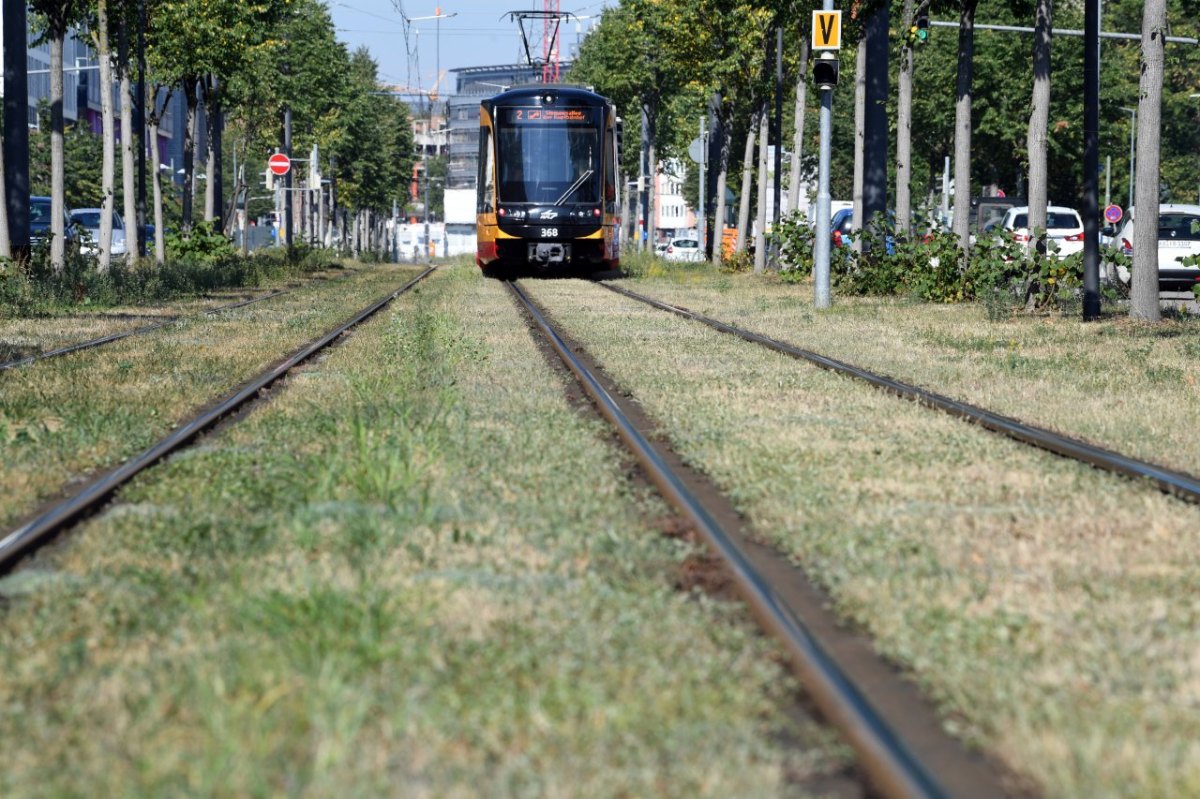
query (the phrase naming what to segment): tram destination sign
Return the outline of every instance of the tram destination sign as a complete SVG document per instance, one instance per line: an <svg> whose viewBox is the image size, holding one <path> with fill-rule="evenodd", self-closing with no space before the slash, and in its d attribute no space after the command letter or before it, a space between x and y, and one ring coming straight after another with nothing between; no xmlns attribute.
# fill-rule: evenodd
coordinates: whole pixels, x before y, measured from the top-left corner
<svg viewBox="0 0 1200 799"><path fill-rule="evenodd" d="M531 106L529 107L515 107L503 108L501 118L503 122L511 125L576 124L592 124L595 109L589 108L550 108Z"/></svg>

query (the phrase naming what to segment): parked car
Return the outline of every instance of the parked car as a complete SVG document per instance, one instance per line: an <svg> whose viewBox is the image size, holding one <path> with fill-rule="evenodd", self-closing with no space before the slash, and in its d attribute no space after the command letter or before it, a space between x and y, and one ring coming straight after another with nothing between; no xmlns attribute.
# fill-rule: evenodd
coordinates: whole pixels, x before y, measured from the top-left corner
<svg viewBox="0 0 1200 799"><path fill-rule="evenodd" d="M1082 250L1084 245L1084 230L1080 215L1072 208L1050 205L1047 207L1046 224L1046 237L1057 245L1059 257L1066 257ZM1029 210L1027 206L1014 206L1007 210L999 226L1003 230L1008 231L1018 243L1028 244L1033 234L1028 227Z"/></svg>
<svg viewBox="0 0 1200 799"><path fill-rule="evenodd" d="M841 209L831 215L831 242L833 247L853 247L854 222L853 207ZM885 239L885 246L888 255L893 255L895 251L895 240L893 234L888 232ZM888 210L888 220L894 224L894 212Z"/></svg>
<svg viewBox="0 0 1200 799"><path fill-rule="evenodd" d="M31 245L36 246L45 242L49 239L51 228L52 199L48 196L31 196L29 208L29 228ZM64 211L63 223L64 227L64 238L67 243L74 239L69 217Z"/></svg>
<svg viewBox="0 0 1200 799"><path fill-rule="evenodd" d="M852 246L853 218L853 206L847 208L843 208L831 214L831 237L833 246L837 247L844 246Z"/></svg>
<svg viewBox="0 0 1200 799"><path fill-rule="evenodd" d="M102 209L98 208L84 208L72 210L69 215L71 222L82 228L83 238L80 249L93 255L99 252L98 244L100 236L100 224ZM110 254L115 255L124 255L127 251L127 247L124 224L120 215L113 210L112 215L113 227Z"/></svg>
<svg viewBox="0 0 1200 799"><path fill-rule="evenodd" d="M667 245L664 256L667 260L678 261L698 262L703 260L703 254L697 238L674 238Z"/></svg>
<svg viewBox="0 0 1200 799"><path fill-rule="evenodd" d="M1200 205L1190 204L1161 204L1159 208L1158 241L1159 290L1189 290L1200 284L1200 266L1183 266L1179 260L1189 256L1200 256ZM1114 237L1114 243L1128 255L1133 256L1136 207L1129 209L1127 218ZM1130 275L1128 268L1118 266L1117 273L1122 282L1129 283Z"/></svg>
<svg viewBox="0 0 1200 799"><path fill-rule="evenodd" d="M664 257L666 250L669 245L669 242L657 242L654 247L655 255L659 257Z"/></svg>

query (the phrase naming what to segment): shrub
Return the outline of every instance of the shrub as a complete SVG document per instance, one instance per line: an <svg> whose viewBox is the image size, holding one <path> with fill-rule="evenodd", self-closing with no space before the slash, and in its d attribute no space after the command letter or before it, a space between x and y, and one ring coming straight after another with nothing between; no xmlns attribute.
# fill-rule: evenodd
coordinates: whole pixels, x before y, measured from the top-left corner
<svg viewBox="0 0 1200 799"><path fill-rule="evenodd" d="M114 260L107 272L98 272L96 259L82 254L76 249L68 251L63 271L52 270L43 247L39 247L30 263L22 265L6 262L0 265L0 314L29 315L60 308L144 303L197 295L225 288L257 287L267 281L339 267L325 252L296 247L289 251L275 250L259 251L244 257L232 249L206 258L197 257L174 259L159 267L145 258L130 268L121 259Z"/></svg>
<svg viewBox="0 0 1200 799"><path fill-rule="evenodd" d="M194 225L189 236L176 231L167 232L165 236L168 257L185 261L214 261L234 254L235 250L231 240L220 231L216 230L214 223L200 222Z"/></svg>

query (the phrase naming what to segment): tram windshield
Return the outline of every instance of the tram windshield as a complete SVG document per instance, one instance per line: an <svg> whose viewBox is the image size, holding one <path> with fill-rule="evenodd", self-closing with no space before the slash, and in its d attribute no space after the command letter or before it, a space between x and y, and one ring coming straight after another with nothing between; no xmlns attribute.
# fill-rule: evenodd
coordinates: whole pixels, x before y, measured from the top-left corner
<svg viewBox="0 0 1200 799"><path fill-rule="evenodd" d="M600 109L588 108L555 109L536 107L513 107L501 109L497 134L499 165L499 202L553 205L600 202L601 151L598 118Z"/></svg>

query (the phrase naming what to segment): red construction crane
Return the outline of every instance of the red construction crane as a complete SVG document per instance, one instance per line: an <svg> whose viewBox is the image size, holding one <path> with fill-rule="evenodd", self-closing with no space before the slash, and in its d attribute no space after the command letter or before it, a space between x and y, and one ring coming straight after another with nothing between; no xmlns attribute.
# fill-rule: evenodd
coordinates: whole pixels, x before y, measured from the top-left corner
<svg viewBox="0 0 1200 799"><path fill-rule="evenodd" d="M544 4L543 32L542 49L543 70L542 79L543 83L556 83L560 80L559 67L559 54L558 35L561 19L560 0L543 0Z"/></svg>

